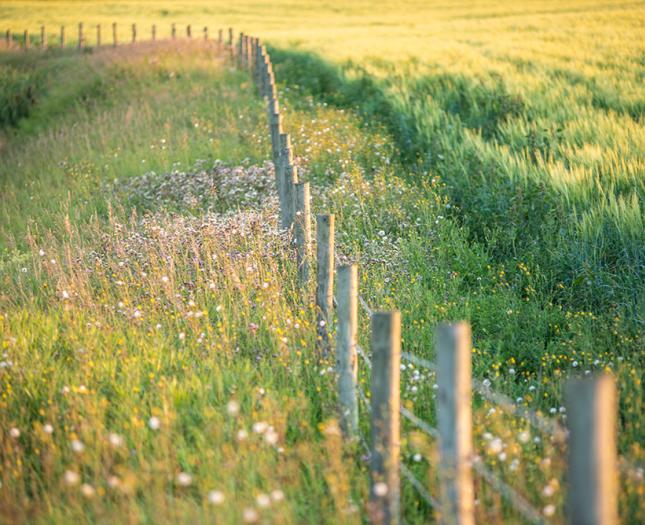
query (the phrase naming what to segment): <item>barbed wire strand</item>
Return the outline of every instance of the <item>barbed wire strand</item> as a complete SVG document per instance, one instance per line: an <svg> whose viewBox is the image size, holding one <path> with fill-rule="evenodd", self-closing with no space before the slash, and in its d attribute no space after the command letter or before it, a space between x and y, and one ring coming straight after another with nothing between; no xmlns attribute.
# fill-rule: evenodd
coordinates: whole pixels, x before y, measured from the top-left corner
<svg viewBox="0 0 645 525"><path fill-rule="evenodd" d="M400 413L408 420L412 423L418 428L423 431L430 436L436 439L439 437L438 430L419 418L411 411L404 407L400 407Z"/></svg>
<svg viewBox="0 0 645 525"><path fill-rule="evenodd" d="M429 506L435 509L439 509L439 503L429 492L422 483L412 472L404 463L400 463L400 470L404 477L409 481L419 494Z"/></svg>
<svg viewBox="0 0 645 525"><path fill-rule="evenodd" d="M479 461L472 461L473 468L490 486L504 497L508 501L529 521L536 524L549 523L543 516L541 512L537 509L523 496L516 491Z"/></svg>

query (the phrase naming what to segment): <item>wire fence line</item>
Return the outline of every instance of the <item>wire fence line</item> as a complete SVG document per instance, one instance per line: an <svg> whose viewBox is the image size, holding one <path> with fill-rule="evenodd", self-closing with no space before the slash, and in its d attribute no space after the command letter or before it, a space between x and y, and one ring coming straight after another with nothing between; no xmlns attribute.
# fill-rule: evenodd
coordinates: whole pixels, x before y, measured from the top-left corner
<svg viewBox="0 0 645 525"><path fill-rule="evenodd" d="M539 524L548 522L544 517L542 512L534 507L526 498L515 490L498 476L489 469L477 458L473 458L471 462L474 471L480 475L487 483L499 493L521 513L526 519L532 523Z"/></svg>

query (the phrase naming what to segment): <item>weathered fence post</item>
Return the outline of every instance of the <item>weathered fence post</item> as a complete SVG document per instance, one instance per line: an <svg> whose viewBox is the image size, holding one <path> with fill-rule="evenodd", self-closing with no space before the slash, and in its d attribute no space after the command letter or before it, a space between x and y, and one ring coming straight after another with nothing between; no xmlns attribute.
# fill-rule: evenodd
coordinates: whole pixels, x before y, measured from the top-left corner
<svg viewBox="0 0 645 525"><path fill-rule="evenodd" d="M155 42L156 40L156 26L154 23L151 28L151 38L152 42Z"/></svg>
<svg viewBox="0 0 645 525"><path fill-rule="evenodd" d="M101 46L101 26L102 25L98 24L96 26L96 46L97 48Z"/></svg>
<svg viewBox="0 0 645 525"><path fill-rule="evenodd" d="M47 47L47 35L45 26L41 26L40 43L41 50L42 49L46 49Z"/></svg>
<svg viewBox="0 0 645 525"><path fill-rule="evenodd" d="M189 23L186 27L186 37L189 39L193 38L192 37L192 31L191 26Z"/></svg>
<svg viewBox="0 0 645 525"><path fill-rule="evenodd" d="M117 24L113 22L112 27L113 45L115 48L118 44L117 28Z"/></svg>
<svg viewBox="0 0 645 525"><path fill-rule="evenodd" d="M234 59L235 55L234 38L233 36L234 32L232 27L228 27L228 46L230 58L231 60Z"/></svg>
<svg viewBox="0 0 645 525"><path fill-rule="evenodd" d="M80 50L83 48L84 42L83 28L83 24L82 22L78 24L78 49Z"/></svg>
<svg viewBox="0 0 645 525"><path fill-rule="evenodd" d="M569 430L568 463L568 489L567 512L571 525L613 525L618 523L617 502L617 489L616 424L617 398L615 381L609 374L595 377L579 378L569 380L566 390L567 425Z"/></svg>
<svg viewBox="0 0 645 525"><path fill-rule="evenodd" d="M23 41L24 39L24 49L27 50L29 49L30 45L29 36L29 32L28 30L24 30Z"/></svg>
<svg viewBox="0 0 645 525"><path fill-rule="evenodd" d="M63 48L64 48L66 44L65 37L65 26L61 26L60 31L60 47Z"/></svg>
<svg viewBox="0 0 645 525"><path fill-rule="evenodd" d="M289 134L283 133L280 136L280 153L278 165L276 171L276 182L280 206L280 227L287 230L290 226L290 214L291 206L288 200L289 196L287 186L291 184L292 178L292 173L293 159Z"/></svg>
<svg viewBox="0 0 645 525"><path fill-rule="evenodd" d="M9 29L7 29L5 35L5 41L7 49L8 49L11 47L12 41L12 37L11 30Z"/></svg>
<svg viewBox="0 0 645 525"><path fill-rule="evenodd" d="M171 36L172 40L175 40L176 38L176 25L177 24L173 23L171 25Z"/></svg>
<svg viewBox="0 0 645 525"><path fill-rule="evenodd" d="M328 327L332 318L333 306L334 260L334 234L335 218L333 214L317 215L316 223L317 227L316 257L317 263L316 271L317 277L316 293L317 325L319 347L324 354L328 353L330 347Z"/></svg>
<svg viewBox="0 0 645 525"><path fill-rule="evenodd" d="M219 29L218 32L218 50L221 51L223 47L223 29Z"/></svg>
<svg viewBox="0 0 645 525"><path fill-rule="evenodd" d="M134 44L136 43L137 37L137 31L136 24L133 23L132 26L131 31L132 29L132 36L131 43Z"/></svg>
<svg viewBox="0 0 645 525"><path fill-rule="evenodd" d="M474 492L471 466L473 451L472 443L471 384L471 330L467 323L462 323L438 326L436 338L437 370L437 421L440 457L439 466L441 500L440 523L454 525L474 525Z"/></svg>
<svg viewBox="0 0 645 525"><path fill-rule="evenodd" d="M370 505L369 512L372 523L383 524L398 524L400 520L400 476L399 472L400 430L400 363L401 341L401 321L399 312L398 311L372 313L371 322L372 374L371 379L371 413L370 488Z"/></svg>
<svg viewBox="0 0 645 525"><path fill-rule="evenodd" d="M203 31L203 35L204 41L208 41L208 27L206 26L204 26Z"/></svg>
<svg viewBox="0 0 645 525"><path fill-rule="evenodd" d="M340 417L341 428L345 436L351 439L358 436L358 423L359 419L357 394L358 364L356 349L358 325L358 278L356 264L338 267L337 301L336 364L337 368Z"/></svg>
<svg viewBox="0 0 645 525"><path fill-rule="evenodd" d="M306 286L309 280L310 270L311 246L311 227L310 204L310 192L309 183L303 182L295 184L295 208L296 212L295 223L295 236L297 257L298 275L299 282L302 287Z"/></svg>
<svg viewBox="0 0 645 525"><path fill-rule="evenodd" d="M295 188L299 180L297 167L291 164L286 167L284 174L283 186L285 203L285 212L284 221L282 224L283 229L290 230L293 228L296 218L296 190Z"/></svg>

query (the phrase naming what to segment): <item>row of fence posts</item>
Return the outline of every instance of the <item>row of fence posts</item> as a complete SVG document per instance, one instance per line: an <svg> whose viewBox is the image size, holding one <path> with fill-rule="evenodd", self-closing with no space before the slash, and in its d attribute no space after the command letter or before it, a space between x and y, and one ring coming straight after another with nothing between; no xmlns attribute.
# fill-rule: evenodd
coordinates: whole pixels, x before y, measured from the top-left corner
<svg viewBox="0 0 645 525"><path fill-rule="evenodd" d="M616 389L613 377L603 375L569 380L567 387L567 421L569 433L567 515L572 524L605 525L617 523ZM437 428L438 432L440 508L436 510L440 523L466 525L475 523L475 501L472 465L474 458L472 431L472 338L469 323L441 324L436 331ZM371 312L370 341L372 355L370 405L371 420L369 517L373 523L400 524L400 410L401 317L398 311ZM339 266L335 273L334 215L324 214L316 217L316 298L318 339L322 353L330 350L328 329L333 318L334 280L336 275L336 366L340 425L345 436L353 441L359 434L358 373L357 339L358 329L358 267L354 264ZM311 221L309 183L299 181L289 134L284 133L272 63L266 48L259 39L240 33L236 49L238 67L250 70L261 95L266 98L273 159L280 207L279 221L281 228L292 232L296 247L299 283L305 290L310 277L311 241Z"/></svg>
<svg viewBox="0 0 645 525"><path fill-rule="evenodd" d="M617 523L616 384L610 375L571 379L566 388L568 437L567 512L570 523L585 525L612 525ZM435 343L437 395L436 413L439 451L439 508L435 510L441 523L467 525L474 523L475 501L472 468L474 453L472 439L472 339L470 326L464 322L437 326ZM400 496L400 412L401 317L398 311L370 312L370 346L372 354L370 398L370 492L369 515L372 523L397 524L401 519ZM335 272L334 215L317 215L316 226L316 301L319 350L324 353L331 351L329 326L334 317L334 280L336 276L336 332L335 347L340 426L347 439L355 440L359 437L358 370L357 340L358 328L358 267L354 264L339 266ZM297 255L298 281L306 289L311 276L312 242L309 182L300 182L289 135L284 132L273 68L268 51L260 39L241 33L235 46L233 29L229 27L226 44L222 28L218 32L219 49L226 48L238 67L250 72L261 95L266 101L279 208L279 227L292 233ZM83 25L79 23L78 49L84 46ZM41 47L47 48L47 36L44 26L41 30ZM113 46L117 46L117 25L112 24ZM136 25L132 24L132 43L137 41ZM65 29L61 27L60 46L65 45ZM97 45L101 45L101 26L97 25ZM171 39L177 38L176 24L171 25ZM24 32L24 47L29 48L28 31ZM151 34L153 42L157 35L154 24ZM191 37L191 26L187 25L186 36ZM204 27L204 39L208 40L208 30ZM11 35L8 30L6 38L9 47Z"/></svg>
<svg viewBox="0 0 645 525"><path fill-rule="evenodd" d="M63 48L67 45L65 25L60 27L58 46L49 46L48 34L45 26L41 26L39 39L35 47L42 49L46 49L50 47L58 47ZM76 46L80 50L88 45L87 34L83 23L79 23L78 28ZM27 50L31 47L29 30L25 30L22 36L22 40L17 42L17 47ZM95 27L95 47L100 47L105 45L102 34L102 25L98 23ZM8 49L13 48L15 44L14 35L8 28L5 33L5 47ZM118 27L116 22L111 25L112 31L112 40L111 45L115 47L119 45ZM129 42L133 44L138 42L137 24L131 24L131 37ZM157 24L152 24L150 30L150 41L155 42L158 36L157 29ZM221 28L218 32L218 37L216 41L220 47L224 47L224 32ZM177 27L175 23L171 24L170 38L174 40L178 38ZM190 24L185 26L185 36L188 40L193 38L192 27ZM202 37L204 41L209 41L209 34L208 27L204 26L202 30ZM233 30L229 29L229 39L227 43L228 47L232 47L233 43Z"/></svg>

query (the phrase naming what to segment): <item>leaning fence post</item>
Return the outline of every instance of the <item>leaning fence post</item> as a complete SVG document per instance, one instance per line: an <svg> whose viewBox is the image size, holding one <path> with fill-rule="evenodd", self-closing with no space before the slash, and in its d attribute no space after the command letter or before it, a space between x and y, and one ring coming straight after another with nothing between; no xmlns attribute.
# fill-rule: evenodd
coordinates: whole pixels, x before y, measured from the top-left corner
<svg viewBox="0 0 645 525"><path fill-rule="evenodd" d="M24 49L27 50L29 49L30 45L29 36L29 32L28 30L24 30L24 37L23 35L24 41Z"/></svg>
<svg viewBox="0 0 645 525"><path fill-rule="evenodd" d="M137 34L136 24L133 23L132 26L132 44L136 44Z"/></svg>
<svg viewBox="0 0 645 525"><path fill-rule="evenodd" d="M101 25L99 24L97 24L96 29L96 46L97 48L101 46Z"/></svg>
<svg viewBox="0 0 645 525"><path fill-rule="evenodd" d="M84 42L83 41L83 24L82 22L78 24L78 49L81 50L83 46Z"/></svg>
<svg viewBox="0 0 645 525"><path fill-rule="evenodd" d="M372 374L371 379L371 438L370 461L370 505L369 510L372 523L383 524L398 524L400 520L400 477L399 473L400 429L399 413L400 409L400 362L401 340L401 320L399 311L372 313L371 320Z"/></svg>
<svg viewBox="0 0 645 525"><path fill-rule="evenodd" d="M45 26L41 26L41 32L40 45L41 49L46 49L47 47L47 37L46 30Z"/></svg>
<svg viewBox="0 0 645 525"><path fill-rule="evenodd" d="M616 416L617 400L615 380L609 374L595 377L579 378L569 380L566 391L567 424L569 431L568 464L568 489L567 512L571 525L613 525L618 523L617 502Z"/></svg>
<svg viewBox="0 0 645 525"><path fill-rule="evenodd" d="M308 283L310 272L311 240L310 192L309 183L304 182L295 184L295 208L296 212L295 223L295 236L297 255L298 276L300 285L304 287Z"/></svg>
<svg viewBox="0 0 645 525"><path fill-rule="evenodd" d="M340 417L341 429L347 438L355 438L358 434L358 402L357 395L358 363L356 350L358 325L358 281L356 264L338 267L337 301L336 365L337 369Z"/></svg>
<svg viewBox="0 0 645 525"><path fill-rule="evenodd" d="M437 365L437 423L439 435L439 449L440 453L439 472L441 483L441 501L440 524L474 525L474 492L471 466L473 451L472 443L471 384L471 330L467 322L449 325L441 325L437 328L436 343Z"/></svg>
<svg viewBox="0 0 645 525"><path fill-rule="evenodd" d="M317 326L319 346L326 355L329 349L329 336L328 329L333 309L334 260L334 229L335 223L333 214L317 215L316 226L317 241L316 246L316 258L317 262L316 273L317 277L316 292Z"/></svg>
<svg viewBox="0 0 645 525"><path fill-rule="evenodd" d="M192 33L191 26L189 23L186 27L186 35L188 39L191 39L192 37Z"/></svg>
<svg viewBox="0 0 645 525"><path fill-rule="evenodd" d="M115 48L118 44L117 29L117 24L113 22L112 27L113 45Z"/></svg>

